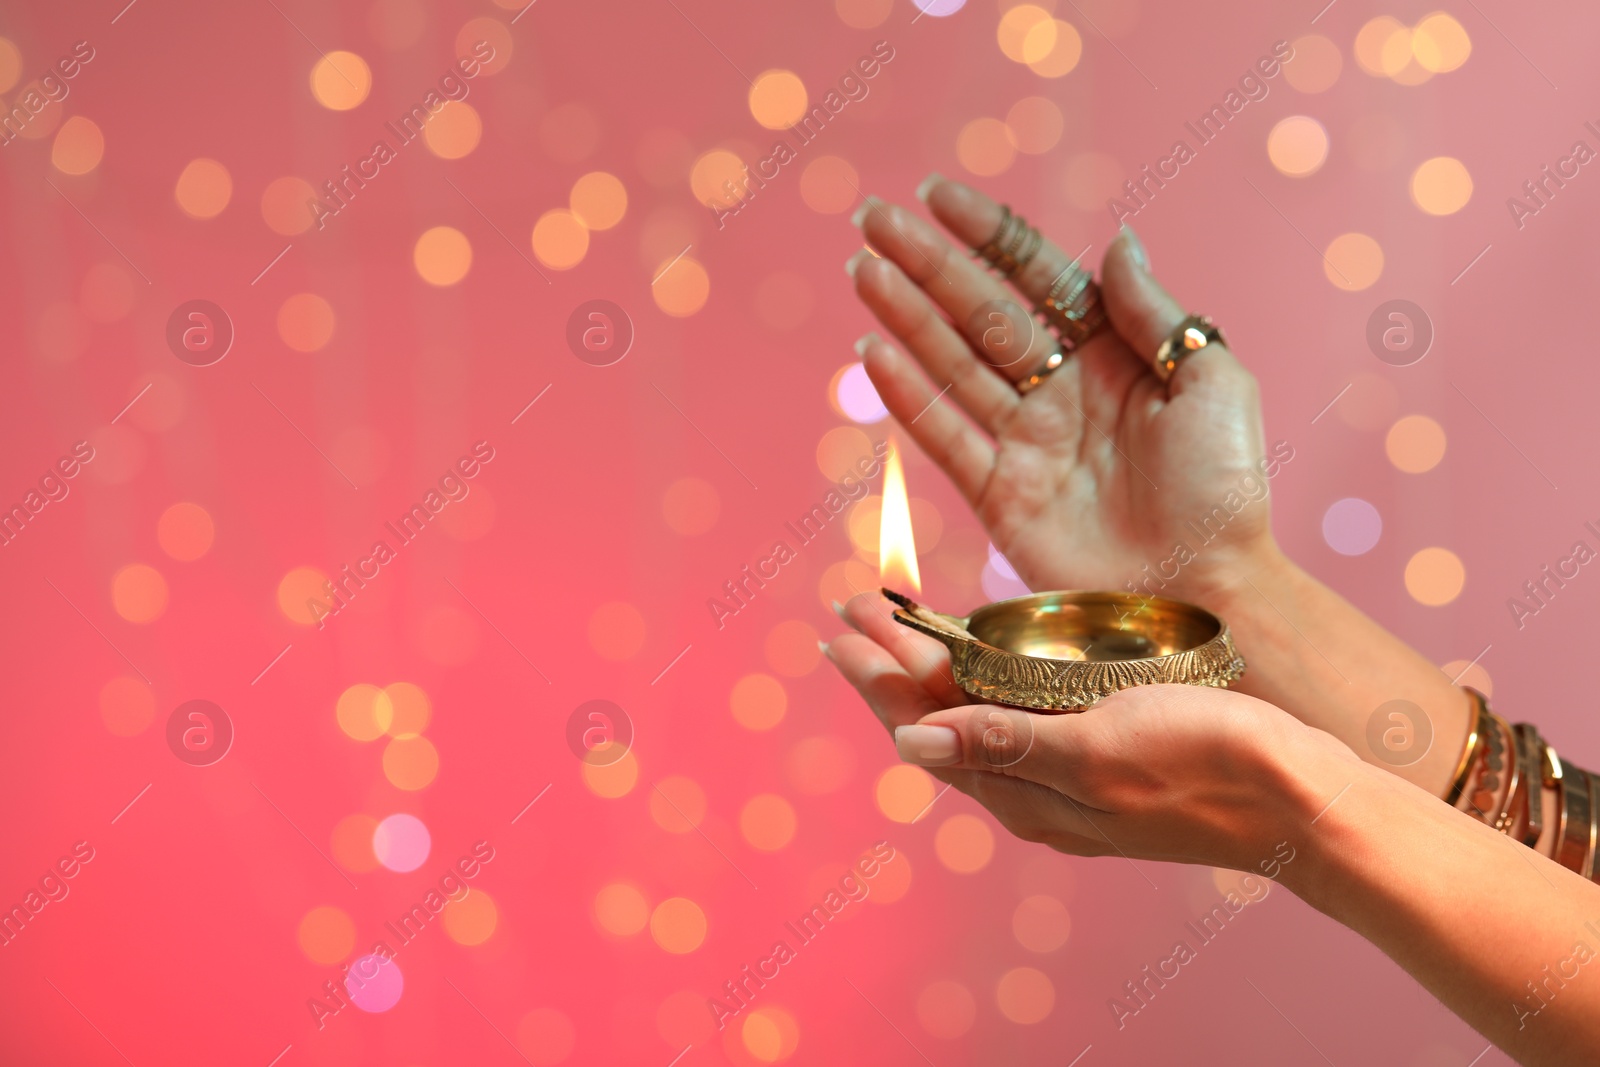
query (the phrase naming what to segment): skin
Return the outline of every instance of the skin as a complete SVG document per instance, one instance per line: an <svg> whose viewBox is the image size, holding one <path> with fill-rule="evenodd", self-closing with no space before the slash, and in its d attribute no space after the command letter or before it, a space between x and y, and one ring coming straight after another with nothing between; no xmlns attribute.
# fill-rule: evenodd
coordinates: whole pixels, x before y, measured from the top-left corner
<svg viewBox="0 0 1600 1067"><path fill-rule="evenodd" d="M1600 1041L1600 888L1441 802L1467 732L1467 699L1438 669L1294 565L1276 548L1264 499L1243 509L1158 592L1199 603L1227 619L1251 668L1239 692L1159 685L1124 691L1077 715L1046 715L976 704L954 684L944 646L895 624L879 599L859 596L839 611L852 629L826 647L830 659L896 736L900 753L983 803L1013 834L1072 854L1125 856L1253 870L1285 840L1297 851L1278 877L1293 893L1376 944L1460 1016L1524 1064L1591 1063ZM1187 537L1183 525L1223 500L1264 455L1255 381L1223 346L1210 345L1181 364L1167 387L1146 362L1184 313L1151 276L1136 238L1126 229L1107 251L1100 274L1112 328L1081 347L1041 388L1020 399L1011 385L1043 364L1050 339L1016 331L1009 347L996 344L983 308L1008 292L959 246L983 244L998 224L999 206L968 187L937 179L925 186L927 205L959 245L909 210L873 200L861 221L868 244L882 256L851 261L856 292L905 351L872 334L857 347L882 398L907 431L957 484L1004 555L1032 588L1118 588ZM1416 702L1433 723L1435 744L1418 762L1396 768L1366 747L1367 722L1377 706L1399 696ZM1017 283L1026 304L1038 301L1069 258L1048 242Z"/></svg>
<svg viewBox="0 0 1600 1067"><path fill-rule="evenodd" d="M926 192L927 207L949 234L906 208L874 199L862 219L863 237L883 258L856 257L855 291L900 346L871 333L858 346L869 375L891 413L959 488L999 550L1032 589L1122 588L1172 557L1175 543L1198 541L1191 525L1256 477L1266 453L1256 380L1223 345L1209 345L1180 364L1167 388L1149 367L1158 345L1186 314L1144 267L1139 241L1126 229L1107 249L1099 276L1112 327L1077 350L1042 386L1019 398L1011 384L1041 366L1055 341L1041 328L1020 357L1007 351L1003 368L990 365L980 329L966 330L975 313L996 299L1036 304L1071 258L1048 240L1011 289L974 262L963 246L983 244L999 224L1000 207L961 183L939 180ZM1271 535L1269 498L1248 504L1170 580L1138 590L1195 602L1227 620L1250 670L1237 688L1275 704L1377 762L1366 741L1367 721L1381 704L1403 697L1419 706L1430 719L1435 742L1421 760L1395 772L1442 797L1469 727L1469 700L1440 670L1286 558Z"/></svg>

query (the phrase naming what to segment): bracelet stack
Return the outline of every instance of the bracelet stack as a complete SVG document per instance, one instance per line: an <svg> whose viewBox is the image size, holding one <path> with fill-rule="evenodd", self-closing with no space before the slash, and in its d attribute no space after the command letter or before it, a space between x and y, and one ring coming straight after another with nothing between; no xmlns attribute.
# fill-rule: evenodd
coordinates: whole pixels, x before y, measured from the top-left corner
<svg viewBox="0 0 1600 1067"><path fill-rule="evenodd" d="M1530 723L1509 724L1490 709L1487 699L1475 689L1464 687L1474 700L1475 714L1447 799L1452 806L1592 880L1597 880L1597 846L1600 842L1600 777L1562 759ZM1546 819L1546 797L1553 798L1553 818Z"/></svg>

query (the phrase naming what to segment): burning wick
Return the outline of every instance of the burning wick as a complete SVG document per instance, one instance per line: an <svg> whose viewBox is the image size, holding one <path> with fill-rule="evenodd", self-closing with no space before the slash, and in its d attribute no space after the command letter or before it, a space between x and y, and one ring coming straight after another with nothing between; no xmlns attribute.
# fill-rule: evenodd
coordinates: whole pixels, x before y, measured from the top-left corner
<svg viewBox="0 0 1600 1067"><path fill-rule="evenodd" d="M892 589L908 588L912 594L921 594L921 584L904 474L898 447L892 444L885 470L880 520L880 585Z"/></svg>

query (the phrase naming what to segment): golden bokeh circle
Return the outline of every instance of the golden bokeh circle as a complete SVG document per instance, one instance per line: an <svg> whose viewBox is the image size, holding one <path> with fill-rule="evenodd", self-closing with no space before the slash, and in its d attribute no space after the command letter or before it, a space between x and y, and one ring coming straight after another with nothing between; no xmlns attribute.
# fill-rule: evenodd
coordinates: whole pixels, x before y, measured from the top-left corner
<svg viewBox="0 0 1600 1067"><path fill-rule="evenodd" d="M768 664L777 674L793 678L802 677L815 669L822 657L819 646L820 634L805 620L786 620L777 624L768 632L764 644L764 652Z"/></svg>
<svg viewBox="0 0 1600 1067"><path fill-rule="evenodd" d="M1414 57L1423 68L1431 73L1445 73L1456 70L1465 63L1471 52L1471 41L1464 27L1452 16L1443 12L1436 12L1421 20L1412 32L1411 46Z"/></svg>
<svg viewBox="0 0 1600 1067"><path fill-rule="evenodd" d="M704 790L692 779L682 776L670 776L655 783L649 794L649 807L651 816L658 826L669 832L679 834L692 832L700 825L706 814L707 802Z"/></svg>
<svg viewBox="0 0 1600 1067"><path fill-rule="evenodd" d="M628 202L626 189L621 180L609 172L592 171L575 180L569 195L569 207L573 215L589 230L602 231L610 229L621 222L626 213Z"/></svg>
<svg viewBox="0 0 1600 1067"><path fill-rule="evenodd" d="M175 560L186 562L202 558L211 547L214 539L214 523L209 513L200 505L189 502L177 502L164 510L157 523L157 540L164 552Z"/></svg>
<svg viewBox="0 0 1600 1067"><path fill-rule="evenodd" d="M1071 917L1064 903L1052 896L1041 894L1028 897L1019 902L1012 915L1012 932L1018 943L1023 947L1037 953L1053 952L1063 946L1069 938L1071 930Z"/></svg>
<svg viewBox="0 0 1600 1067"><path fill-rule="evenodd" d="M382 765L385 776L392 785L404 791L418 791L433 783L439 768L439 755L437 749L425 736L413 736L392 738L385 747L382 758Z"/></svg>
<svg viewBox="0 0 1600 1067"><path fill-rule="evenodd" d="M174 197L181 210L194 219L210 219L221 213L230 202L232 191L232 179L226 167L215 159L197 158L188 163L180 174L174 190Z"/></svg>
<svg viewBox="0 0 1600 1067"><path fill-rule="evenodd" d="M313 225L315 218L307 204L320 195L308 182L297 177L287 176L275 180L267 185L262 194L260 208L263 219L270 229L281 235L292 236L303 232Z"/></svg>
<svg viewBox="0 0 1600 1067"><path fill-rule="evenodd" d="M803 201L813 210L822 214L840 214L850 210L860 198L859 191L861 180L855 168L847 161L837 156L823 155L814 159L806 165L800 176L800 191Z"/></svg>
<svg viewBox="0 0 1600 1067"><path fill-rule="evenodd" d="M1306 177L1320 170L1328 156L1329 145L1327 133L1320 122L1308 116L1292 115L1282 119L1273 126L1267 137L1267 153L1272 164L1279 172L1292 177Z"/></svg>
<svg viewBox="0 0 1600 1067"><path fill-rule="evenodd" d="M1003 173L1015 161L1016 151L1009 128L1003 121L990 117L981 117L967 122L958 133L955 147L958 160L966 170L978 176L989 177Z"/></svg>
<svg viewBox="0 0 1600 1067"><path fill-rule="evenodd" d="M819 470L831 481L837 482L848 476L859 479L858 462L871 459L873 452L872 441L865 432L854 426L839 426L825 432L819 442L815 453Z"/></svg>
<svg viewBox="0 0 1600 1067"><path fill-rule="evenodd" d="M390 736L403 739L420 735L426 729L431 717L431 702L426 692L419 686L411 682L399 681L384 687L384 696L388 699L391 711L391 720L386 729Z"/></svg>
<svg viewBox="0 0 1600 1067"><path fill-rule="evenodd" d="M688 954L699 948L704 941L708 925L705 913L694 901L681 897L672 897L662 901L651 913L650 924L651 935L657 945L669 953L676 955Z"/></svg>
<svg viewBox="0 0 1600 1067"><path fill-rule="evenodd" d="M893 0L834 0L835 11L842 22L853 29L870 29L882 24L886 20L893 8Z"/></svg>
<svg viewBox="0 0 1600 1067"><path fill-rule="evenodd" d="M143 624L152 622L164 615L169 599L168 586L162 574L147 564L130 564L117 571L113 578L111 592L113 605L118 615L129 622Z"/></svg>
<svg viewBox="0 0 1600 1067"><path fill-rule="evenodd" d="M1059 107L1049 98L1041 96L1028 96L1020 99L1008 110L1005 121L1008 136L1017 151L1027 154L1043 154L1056 146L1062 135L1065 125L1064 117Z"/></svg>
<svg viewBox="0 0 1600 1067"><path fill-rule="evenodd" d="M672 482L663 494L662 511L664 520L674 532L687 536L703 534L714 527L720 515L720 495L711 483L696 477L685 477Z"/></svg>
<svg viewBox="0 0 1600 1067"><path fill-rule="evenodd" d="M436 226L427 230L418 237L413 250L413 264L419 276L426 282L437 287L448 287L461 281L471 269L473 253L469 239L460 230L447 226Z"/></svg>
<svg viewBox="0 0 1600 1067"><path fill-rule="evenodd" d="M749 1013L741 1024L740 1037L746 1051L760 1063L775 1063L790 1059L798 1048L800 1036L798 1024L790 1013L776 1006L765 1005Z"/></svg>
<svg viewBox="0 0 1600 1067"><path fill-rule="evenodd" d="M424 144L432 154L443 159L458 159L469 155L480 144L483 128L482 120L476 109L464 101L448 101L423 128Z"/></svg>
<svg viewBox="0 0 1600 1067"><path fill-rule="evenodd" d="M647 634L647 629L643 614L633 604L619 601L601 603L591 613L587 627L589 642L598 654L609 660L622 661L634 658L643 647Z"/></svg>
<svg viewBox="0 0 1600 1067"><path fill-rule="evenodd" d="M739 821L741 834L752 847L762 851L779 851L793 840L797 827L797 817L793 806L784 798L775 794L761 794L750 799L741 810Z"/></svg>
<svg viewBox="0 0 1600 1067"><path fill-rule="evenodd" d="M1342 70L1343 56L1339 46L1327 37L1311 33L1292 41L1293 60L1282 65L1283 76L1290 86L1303 93L1312 94L1324 92L1336 83Z"/></svg>
<svg viewBox="0 0 1600 1067"><path fill-rule="evenodd" d="M742 726L753 731L762 732L774 728L784 718L787 708L787 694L783 685L778 679L763 673L752 673L741 677L732 687L729 698L730 710L735 720Z"/></svg>
<svg viewBox="0 0 1600 1067"><path fill-rule="evenodd" d="M580 763L580 773L585 786L597 796L608 799L617 799L627 795L637 785L639 766L636 757L631 750L624 753L620 759L613 759L607 750L610 746L601 746ZM612 762L596 762L600 760L609 760Z"/></svg>
<svg viewBox="0 0 1600 1067"><path fill-rule="evenodd" d="M808 103L808 95L803 81L792 70L772 69L757 75L748 92L748 105L751 113L758 123L769 129L778 130L790 128L805 115Z"/></svg>
<svg viewBox="0 0 1600 1067"><path fill-rule="evenodd" d="M557 270L567 270L578 265L586 256L589 245L589 230L569 209L552 209L544 213L536 222L531 235L532 249L542 264Z"/></svg>
<svg viewBox="0 0 1600 1067"><path fill-rule="evenodd" d="M97 167L103 158L105 147L104 135L96 123L84 116L76 115L65 120L56 134L51 153L52 164L62 173L75 176L89 173Z"/></svg>
<svg viewBox="0 0 1600 1067"><path fill-rule="evenodd" d="M343 733L355 740L365 742L374 740L386 733L393 721L393 706L382 689L367 683L356 683L346 688L336 700L335 719Z"/></svg>
<svg viewBox="0 0 1600 1067"><path fill-rule="evenodd" d="M916 1005L917 1018L924 1030L932 1036L945 1040L953 1040L962 1036L970 1030L976 1018L976 1000L966 986L952 980L941 980L929 984L919 994Z"/></svg>
<svg viewBox="0 0 1600 1067"><path fill-rule="evenodd" d="M1442 606L1455 600L1463 589L1466 577L1464 565L1455 553L1443 547L1434 546L1420 550L1412 556L1405 567L1404 578L1406 589L1415 601L1428 606Z"/></svg>
<svg viewBox="0 0 1600 1067"><path fill-rule="evenodd" d="M1441 462L1446 452L1447 438L1441 425L1428 416L1418 414L1405 416L1394 423L1388 432L1385 442L1386 455L1396 468L1407 473L1419 474L1431 470Z"/></svg>
<svg viewBox="0 0 1600 1067"><path fill-rule="evenodd" d="M992 859L995 847L994 835L987 822L975 815L961 812L943 821L936 832L934 844L937 857L946 868L957 873L974 873L984 868Z"/></svg>
<svg viewBox="0 0 1600 1067"><path fill-rule="evenodd" d="M874 792L877 807L890 820L900 823L910 823L926 811L936 796L936 781L922 768L907 764L894 764L881 773L876 781Z"/></svg>
<svg viewBox="0 0 1600 1067"><path fill-rule="evenodd" d="M1060 78L1075 69L1082 55L1083 47L1082 37L1074 26L1060 19L1053 19L1048 23L1035 24L1028 32L1023 45L1023 51L1031 55L1039 50L1040 42L1049 41L1048 50L1041 58L1028 60L1027 65L1037 75L1047 78Z"/></svg>
<svg viewBox="0 0 1600 1067"><path fill-rule="evenodd" d="M680 255L676 260L661 264L651 289L653 298L659 309L670 316L682 318L695 314L704 306L709 296L710 283L707 269L697 260L687 255Z"/></svg>
<svg viewBox="0 0 1600 1067"><path fill-rule="evenodd" d="M643 893L631 883L619 882L603 886L596 894L593 906L593 919L601 930L614 936L623 937L632 936L642 931L648 923L651 910Z"/></svg>
<svg viewBox="0 0 1600 1067"><path fill-rule="evenodd" d="M1410 191L1413 202L1424 212L1436 216L1453 214L1461 210L1470 200L1473 189L1472 179L1464 164L1454 157L1439 156L1427 160L1418 166L1411 177Z"/></svg>
<svg viewBox="0 0 1600 1067"><path fill-rule="evenodd" d="M301 293L289 296L280 307L276 320L277 329L281 339L290 348L303 353L315 352L325 347L335 333L336 317L331 305L325 298L313 293Z"/></svg>
<svg viewBox="0 0 1600 1067"><path fill-rule="evenodd" d="M325 966L336 965L347 958L355 946L356 930L354 921L344 910L332 905L322 905L311 908L302 918L297 929L297 941L304 955L314 963Z"/></svg>
<svg viewBox="0 0 1600 1067"><path fill-rule="evenodd" d="M745 172L745 164L738 154L728 149L718 148L701 154L690 169L690 187L695 198L708 207L727 208L736 205L743 196Z"/></svg>
<svg viewBox="0 0 1600 1067"><path fill-rule="evenodd" d="M1006 971L996 986L996 1002L1002 1014L1013 1023L1029 1025L1041 1022L1051 1014L1055 1001L1055 990L1050 978L1042 971L1029 967L1019 967Z"/></svg>
<svg viewBox="0 0 1600 1067"><path fill-rule="evenodd" d="M475 946L483 943L491 937L498 924L498 909L491 896L481 889L471 888L462 898L448 902L441 914L446 934L456 943L466 946Z"/></svg>
<svg viewBox="0 0 1600 1067"><path fill-rule="evenodd" d="M372 84L371 70L363 58L354 52L336 50L325 54L313 66L309 78L311 92L319 104L331 110L344 111L357 107L368 97Z"/></svg>
<svg viewBox="0 0 1600 1067"><path fill-rule="evenodd" d="M1325 249L1323 266L1325 275L1336 287L1349 291L1360 291L1368 288L1380 278L1384 265L1384 253L1376 240L1366 234L1351 232L1336 237Z"/></svg>
<svg viewBox="0 0 1600 1067"><path fill-rule="evenodd" d="M1032 3L1021 3L1011 7L1002 14L996 29L997 42L1002 53L1013 62L1024 64L1045 59L1056 43L1057 30L1050 10ZM1037 27L1039 34L1032 33Z"/></svg>

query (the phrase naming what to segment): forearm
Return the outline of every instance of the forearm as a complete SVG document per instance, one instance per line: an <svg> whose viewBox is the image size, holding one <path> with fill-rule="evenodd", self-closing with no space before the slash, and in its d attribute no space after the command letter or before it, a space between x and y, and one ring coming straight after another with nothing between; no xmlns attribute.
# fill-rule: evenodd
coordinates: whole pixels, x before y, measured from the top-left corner
<svg viewBox="0 0 1600 1067"><path fill-rule="evenodd" d="M1239 569L1238 575L1200 601L1227 619L1249 667L1238 689L1283 708L1302 721L1336 737L1364 760L1386 769L1440 797L1450 786L1468 732L1472 710L1469 697L1428 660L1272 548L1265 564ZM1432 734L1426 752L1413 762L1415 750L1384 746L1384 732L1402 721L1382 716L1377 750L1369 740L1369 722L1381 706L1398 698L1415 704L1426 718L1410 742L1420 742L1422 728ZM1407 741L1403 730L1389 735L1389 741Z"/></svg>
<svg viewBox="0 0 1600 1067"><path fill-rule="evenodd" d="M1303 760L1316 769L1301 774L1306 790L1299 804L1305 841L1300 860L1284 869L1284 883L1302 899L1378 946L1463 1019L1520 1062L1531 1065L1593 1063L1600 1054L1600 887L1393 777L1345 758Z"/></svg>

